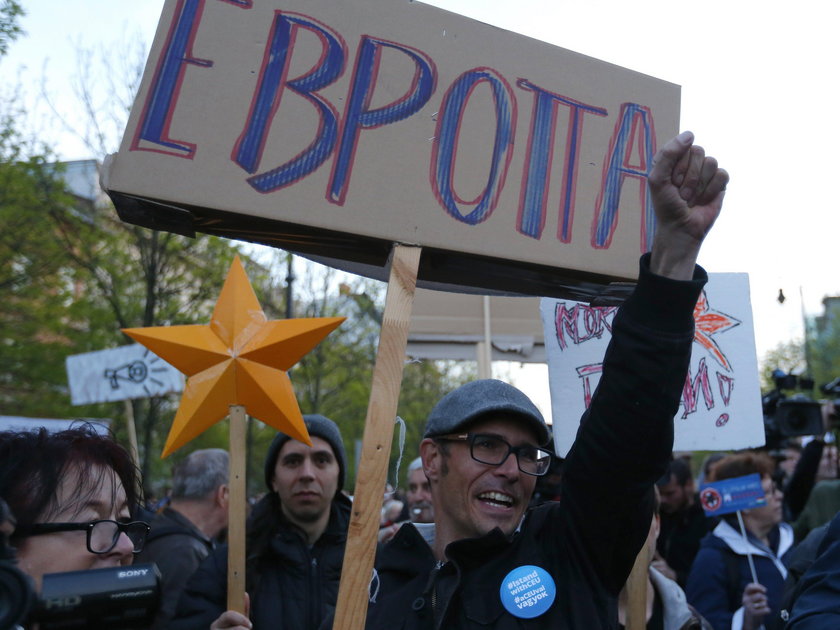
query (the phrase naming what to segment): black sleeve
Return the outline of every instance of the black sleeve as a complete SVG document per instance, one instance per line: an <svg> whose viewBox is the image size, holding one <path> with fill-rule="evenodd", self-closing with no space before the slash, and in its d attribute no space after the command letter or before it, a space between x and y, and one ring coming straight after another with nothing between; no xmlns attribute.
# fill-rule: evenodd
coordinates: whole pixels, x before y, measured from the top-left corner
<svg viewBox="0 0 840 630"><path fill-rule="evenodd" d="M602 375L590 407L584 415L574 444L564 465L561 512L571 535L608 589L617 594L625 582L650 527L653 507L652 485L665 473L673 446L673 419L678 409L689 363L694 332L693 309L708 276L698 266L693 281L681 282L654 275L649 270L649 254L642 258L639 281L633 294L617 313L613 323L613 335L604 359Z"/></svg>
<svg viewBox="0 0 840 630"><path fill-rule="evenodd" d="M803 449L792 475L784 490L784 502L786 503L790 521L796 520L802 511L814 486L822 455L824 443L821 439L815 439L807 444Z"/></svg>
<svg viewBox="0 0 840 630"><path fill-rule="evenodd" d="M175 616L168 627L169 630L190 630L207 629L226 610L227 598L227 545L215 550L204 559L188 581L179 599Z"/></svg>

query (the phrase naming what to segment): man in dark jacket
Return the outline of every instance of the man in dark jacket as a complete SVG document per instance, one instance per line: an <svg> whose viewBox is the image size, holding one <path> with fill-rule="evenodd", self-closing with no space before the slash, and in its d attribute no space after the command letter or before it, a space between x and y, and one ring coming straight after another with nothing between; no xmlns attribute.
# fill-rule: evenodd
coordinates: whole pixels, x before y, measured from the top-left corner
<svg viewBox="0 0 840 630"><path fill-rule="evenodd" d="M560 503L544 504L525 513L538 476L549 469L542 448L550 436L540 412L521 391L495 380L473 381L445 396L430 413L421 447L424 470L430 481L435 515L435 526L404 525L380 555L371 587L368 629L550 628L591 630L617 627L616 599L647 536L653 511L653 485L665 472L673 444L673 422L685 380L693 338L693 310L707 275L694 265L701 243L720 211L728 175L685 133L670 141L657 155L648 179L658 223L652 254L642 257L638 286L614 318L612 342L606 354L600 383L564 465Z"/></svg>
<svg viewBox="0 0 840 630"><path fill-rule="evenodd" d="M143 550L135 556L135 563L155 562L161 573L161 604L151 630L164 630L173 616L184 585L205 557L214 549L216 537L227 527L229 499L228 494L229 468L229 454L221 449L201 449L193 452L177 465L173 473L171 502L152 518L150 531Z"/></svg>
<svg viewBox="0 0 840 630"><path fill-rule="evenodd" d="M661 495L661 527L657 545L657 551L661 559L655 560L655 568L668 577L676 581L681 587L685 588L689 571L700 546L700 542L710 530L710 525L696 493L689 465L683 458L675 458L669 465L668 472L656 483Z"/></svg>
<svg viewBox="0 0 840 630"><path fill-rule="evenodd" d="M269 491L255 506L247 527L246 585L250 600L250 619L235 611L226 611L227 551L225 546L212 554L203 562L186 587L178 607L178 615L171 628L194 630L236 628L315 630L335 608L350 514L350 502L341 492L345 478L346 460L342 437L336 424L322 415L305 415L304 420L312 442L312 448L279 432L269 448L265 463L265 478Z"/></svg>
<svg viewBox="0 0 840 630"><path fill-rule="evenodd" d="M840 511L830 523L819 545L816 559L801 579L797 588L799 593L793 606L793 610L787 627L788 630L833 630L840 627Z"/></svg>

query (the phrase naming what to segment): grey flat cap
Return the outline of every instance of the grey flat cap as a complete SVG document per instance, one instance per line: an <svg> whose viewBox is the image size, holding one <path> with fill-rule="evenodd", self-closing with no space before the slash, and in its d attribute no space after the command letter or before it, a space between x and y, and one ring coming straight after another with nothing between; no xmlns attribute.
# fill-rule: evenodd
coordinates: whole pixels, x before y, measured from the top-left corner
<svg viewBox="0 0 840 630"><path fill-rule="evenodd" d="M489 414L512 416L523 419L536 434L542 446L550 441L550 432L540 411L524 393L511 385L496 379L484 379L470 382L445 395L433 408L427 420L424 437L432 437L456 432L470 423Z"/></svg>

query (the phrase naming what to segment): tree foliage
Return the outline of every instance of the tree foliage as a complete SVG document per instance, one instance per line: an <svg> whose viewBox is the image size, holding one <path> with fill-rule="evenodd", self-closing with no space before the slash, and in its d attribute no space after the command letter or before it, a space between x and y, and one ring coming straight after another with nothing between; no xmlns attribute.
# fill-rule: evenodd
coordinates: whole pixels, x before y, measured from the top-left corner
<svg viewBox="0 0 840 630"><path fill-rule="evenodd" d="M821 325L812 327L809 342L809 357L814 379L818 388L840 377L840 319L837 312L829 311L822 319Z"/></svg>
<svg viewBox="0 0 840 630"><path fill-rule="evenodd" d="M4 0L0 6L0 58L7 53L9 45L23 33L23 31L19 24L19 20L25 13L20 3L16 0Z"/></svg>
<svg viewBox="0 0 840 630"><path fill-rule="evenodd" d="M788 341L779 344L774 348L767 352L762 363L760 375L762 391L766 392L775 388L772 373L776 370L780 370L786 374L804 375L806 368L802 341Z"/></svg>

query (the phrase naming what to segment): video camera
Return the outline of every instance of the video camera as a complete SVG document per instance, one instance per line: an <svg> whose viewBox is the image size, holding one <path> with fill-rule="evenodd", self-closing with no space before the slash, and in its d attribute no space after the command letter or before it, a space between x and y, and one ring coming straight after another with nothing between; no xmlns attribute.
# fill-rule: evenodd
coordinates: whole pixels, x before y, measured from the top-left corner
<svg viewBox="0 0 840 630"><path fill-rule="evenodd" d="M836 430L840 429L840 376L832 381L820 387L822 393L831 398L832 410L828 418L831 429Z"/></svg>
<svg viewBox="0 0 840 630"><path fill-rule="evenodd" d="M777 368L772 374L775 389L762 396L762 401L767 449L776 450L781 449L786 438L798 436L821 435L824 431L821 404L800 392L789 397L781 390L814 390L814 381L809 378L787 374Z"/></svg>
<svg viewBox="0 0 840 630"><path fill-rule="evenodd" d="M9 536L13 529L14 520L4 500L0 499L0 630L11 630L22 625L38 623L40 630L136 630L149 627L156 613L160 598L160 575L155 563L48 574L43 575L41 594L36 593L31 579L16 567L16 550L9 543Z"/></svg>

